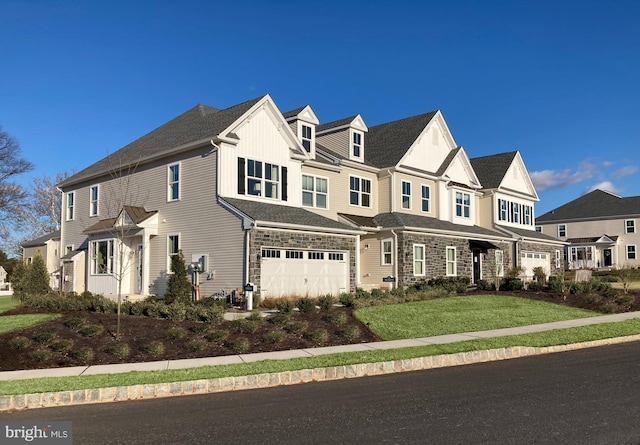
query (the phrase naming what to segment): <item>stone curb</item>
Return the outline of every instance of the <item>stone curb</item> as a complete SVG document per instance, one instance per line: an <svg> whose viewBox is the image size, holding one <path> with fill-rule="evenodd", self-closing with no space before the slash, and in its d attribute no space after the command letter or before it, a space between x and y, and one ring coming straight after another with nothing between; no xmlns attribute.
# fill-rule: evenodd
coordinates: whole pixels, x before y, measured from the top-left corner
<svg viewBox="0 0 640 445"><path fill-rule="evenodd" d="M447 367L547 354L636 341L640 340L640 334L626 337L613 338L572 344L547 347L525 347L521 346L423 357L403 360L360 364L253 375L167 383L151 384L30 394L0 396L0 412L5 412L29 409L148 399L273 387L278 386L327 381Z"/></svg>

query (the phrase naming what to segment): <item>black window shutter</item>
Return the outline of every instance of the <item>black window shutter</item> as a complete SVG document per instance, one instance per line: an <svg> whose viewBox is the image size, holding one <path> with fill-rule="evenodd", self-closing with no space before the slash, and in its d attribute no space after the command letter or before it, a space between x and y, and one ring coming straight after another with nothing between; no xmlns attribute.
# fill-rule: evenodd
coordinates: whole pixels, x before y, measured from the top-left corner
<svg viewBox="0 0 640 445"><path fill-rule="evenodd" d="M287 201L288 197L287 192L287 167L282 166L282 199L283 201Z"/></svg>
<svg viewBox="0 0 640 445"><path fill-rule="evenodd" d="M243 195L245 194L245 159L240 157L238 159L238 194Z"/></svg>

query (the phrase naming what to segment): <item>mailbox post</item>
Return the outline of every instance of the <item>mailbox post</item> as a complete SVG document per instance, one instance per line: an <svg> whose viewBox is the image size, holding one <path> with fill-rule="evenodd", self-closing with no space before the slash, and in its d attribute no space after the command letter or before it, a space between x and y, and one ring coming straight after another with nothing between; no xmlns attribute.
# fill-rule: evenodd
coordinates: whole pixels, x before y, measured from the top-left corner
<svg viewBox="0 0 640 445"><path fill-rule="evenodd" d="M253 300L254 284L252 283L246 283L243 288L246 304L246 309L249 311L253 310Z"/></svg>

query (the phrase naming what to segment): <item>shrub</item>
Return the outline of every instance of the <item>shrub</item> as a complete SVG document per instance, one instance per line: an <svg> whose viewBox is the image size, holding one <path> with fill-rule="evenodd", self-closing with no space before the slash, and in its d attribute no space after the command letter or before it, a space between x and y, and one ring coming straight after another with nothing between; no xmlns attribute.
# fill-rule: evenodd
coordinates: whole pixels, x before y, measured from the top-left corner
<svg viewBox="0 0 640 445"><path fill-rule="evenodd" d="M180 327L172 327L168 329L167 328L166 335L167 337L172 340L183 339L186 335L186 330Z"/></svg>
<svg viewBox="0 0 640 445"><path fill-rule="evenodd" d="M199 352L203 351L206 347L207 346L205 342L201 340L197 339L193 339L186 344L186 348L191 352Z"/></svg>
<svg viewBox="0 0 640 445"><path fill-rule="evenodd" d="M160 318L161 314L160 310L164 303L158 302L144 302L142 314L148 317L155 318Z"/></svg>
<svg viewBox="0 0 640 445"><path fill-rule="evenodd" d="M405 288L402 287L394 287L390 292L391 295L395 297L402 298L406 297L407 291Z"/></svg>
<svg viewBox="0 0 640 445"><path fill-rule="evenodd" d="M294 321L284 326L285 331L286 331L290 333L299 333L303 332L307 329L308 325L306 322L302 321Z"/></svg>
<svg viewBox="0 0 640 445"><path fill-rule="evenodd" d="M92 324L83 327L78 330L78 333L86 337L92 337L96 336L100 334L104 331L104 327L100 325Z"/></svg>
<svg viewBox="0 0 640 445"><path fill-rule="evenodd" d="M355 295L355 299L369 299L371 298L371 294L367 291L361 288L357 288L356 291Z"/></svg>
<svg viewBox="0 0 640 445"><path fill-rule="evenodd" d="M280 343L284 340L285 336L286 335L282 332L278 331L269 331L265 336L265 341L266 341L273 344Z"/></svg>
<svg viewBox="0 0 640 445"><path fill-rule="evenodd" d="M94 350L90 347L81 347L71 353L71 356L78 361L82 363L88 363L92 361L94 357Z"/></svg>
<svg viewBox="0 0 640 445"><path fill-rule="evenodd" d="M628 305L634 302L635 301L635 297L630 295L620 295L614 299L615 303L619 305Z"/></svg>
<svg viewBox="0 0 640 445"><path fill-rule="evenodd" d="M268 321L276 326L280 326L286 324L291 319L291 315L289 314L278 313L268 317Z"/></svg>
<svg viewBox="0 0 640 445"><path fill-rule="evenodd" d="M226 330L212 330L204 334L204 338L209 341L213 342L217 342L222 341L227 339L230 333Z"/></svg>
<svg viewBox="0 0 640 445"><path fill-rule="evenodd" d="M53 331L43 331L33 337L33 340L41 344L48 344L52 341L57 337L57 334Z"/></svg>
<svg viewBox="0 0 640 445"><path fill-rule="evenodd" d="M355 299L354 295L350 293L344 292L340 294L339 298L339 302L345 306L348 307L353 307Z"/></svg>
<svg viewBox="0 0 640 445"><path fill-rule="evenodd" d="M257 321L262 321L263 318L262 315L261 311L257 310L253 310L250 314L250 315L246 317L248 320Z"/></svg>
<svg viewBox="0 0 640 445"><path fill-rule="evenodd" d="M597 303L601 301L601 296L595 293L588 293L590 294L586 294L583 298L584 301L589 304L593 304Z"/></svg>
<svg viewBox="0 0 640 445"><path fill-rule="evenodd" d="M120 343L110 347L106 349L107 354L108 354L119 359L124 359L130 355L130 348L128 344L124 343Z"/></svg>
<svg viewBox="0 0 640 445"><path fill-rule="evenodd" d="M370 293L372 298L377 299L381 299L386 297L387 295L388 294L384 291L378 288L373 288Z"/></svg>
<svg viewBox="0 0 640 445"><path fill-rule="evenodd" d="M538 281L532 281L527 283L527 290L534 292L537 292L542 290L543 289L543 285Z"/></svg>
<svg viewBox="0 0 640 445"><path fill-rule="evenodd" d="M39 348L35 350L30 354L30 355L33 360L37 362L41 362L49 360L51 357L51 352L45 349Z"/></svg>
<svg viewBox="0 0 640 445"><path fill-rule="evenodd" d="M495 283L489 282L488 280L480 279L477 283L477 288L480 290L490 291L494 291L495 289Z"/></svg>
<svg viewBox="0 0 640 445"><path fill-rule="evenodd" d="M549 278L549 287L552 291L557 292L562 292L565 290L564 281L564 277L561 275L551 275Z"/></svg>
<svg viewBox="0 0 640 445"><path fill-rule="evenodd" d="M144 352L152 357L159 357L163 355L164 353L164 345L162 342L158 341L154 341L142 347Z"/></svg>
<svg viewBox="0 0 640 445"><path fill-rule="evenodd" d="M232 321L232 325L238 332L248 334L255 333L260 323L260 322L253 320L243 318Z"/></svg>
<svg viewBox="0 0 640 445"><path fill-rule="evenodd" d="M31 340L26 337L22 336L18 336L13 338L9 340L9 345L14 349L19 350L23 350L28 348L31 344Z"/></svg>
<svg viewBox="0 0 640 445"><path fill-rule="evenodd" d="M65 352L71 350L73 346L73 341L66 339L57 339L59 340L54 340L49 346L50 349L57 352Z"/></svg>
<svg viewBox="0 0 640 445"><path fill-rule="evenodd" d="M277 311L283 314L291 314L293 311L295 306L292 300L282 299L276 303L276 305Z"/></svg>
<svg viewBox="0 0 640 445"><path fill-rule="evenodd" d="M301 313L303 313L310 314L316 312L316 307L315 302L312 298L302 297L304 298L300 298L297 302L297 307Z"/></svg>
<svg viewBox="0 0 640 445"><path fill-rule="evenodd" d="M318 329L307 333L306 338L311 342L315 344L319 344L326 343L328 340L328 336L329 338L328 332L324 329Z"/></svg>
<svg viewBox="0 0 640 445"><path fill-rule="evenodd" d="M332 295L329 294L321 296L318 299L318 306L319 304L321 310L325 311L329 311L332 309L335 302L335 298Z"/></svg>
<svg viewBox="0 0 640 445"><path fill-rule="evenodd" d="M341 337L351 341L358 339L361 335L361 332L358 326L348 326L343 329L338 332L338 333Z"/></svg>
<svg viewBox="0 0 640 445"><path fill-rule="evenodd" d="M213 324L217 324L221 323L224 319L225 308L218 306L204 307L206 306L196 306L197 311L199 320L206 323Z"/></svg>
<svg viewBox="0 0 640 445"><path fill-rule="evenodd" d="M523 288L523 283L521 279L517 278L505 278L501 280L500 290L503 291L511 291L522 290Z"/></svg>
<svg viewBox="0 0 640 445"><path fill-rule="evenodd" d="M619 296L619 292L615 289L611 288L606 290L603 292L603 297L608 299L615 298Z"/></svg>
<svg viewBox="0 0 640 445"><path fill-rule="evenodd" d="M209 331L209 327L205 324L204 324L198 323L200 324L196 324L189 328L189 330L195 334L201 334L199 335L205 334Z"/></svg>
<svg viewBox="0 0 640 445"><path fill-rule="evenodd" d="M334 325L340 326L346 323L347 319L347 315L343 312L334 312L329 314L326 317L326 321Z"/></svg>
<svg viewBox="0 0 640 445"><path fill-rule="evenodd" d="M229 342L227 345L233 352L238 353L243 353L249 350L249 343L248 339L244 338L238 338Z"/></svg>
<svg viewBox="0 0 640 445"><path fill-rule="evenodd" d="M610 303L603 303L600 309L602 311L601 312L609 314L615 313L617 309L617 305Z"/></svg>
<svg viewBox="0 0 640 445"><path fill-rule="evenodd" d="M163 317L173 321L181 321L185 320L186 316L186 309L184 304L177 302L172 303L174 304L167 305L163 308L161 310Z"/></svg>
<svg viewBox="0 0 640 445"><path fill-rule="evenodd" d="M187 270L182 251L179 251L178 254L171 256L171 260L170 269L172 273L169 276L167 287L164 297L165 303L170 304L176 302L187 303L191 301L192 290L192 286L189 280Z"/></svg>
<svg viewBox="0 0 640 445"><path fill-rule="evenodd" d="M467 289L470 280L466 277L436 277L428 280L427 285L430 287L437 287L442 288L450 292L465 293ZM419 290L425 290L424 289L417 289Z"/></svg>

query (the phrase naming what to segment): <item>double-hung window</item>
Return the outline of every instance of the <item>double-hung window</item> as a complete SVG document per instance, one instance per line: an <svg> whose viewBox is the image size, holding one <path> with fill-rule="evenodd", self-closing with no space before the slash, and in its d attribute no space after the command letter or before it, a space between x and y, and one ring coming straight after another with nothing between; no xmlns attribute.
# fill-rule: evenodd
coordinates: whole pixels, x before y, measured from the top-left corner
<svg viewBox="0 0 640 445"><path fill-rule="evenodd" d="M425 276L425 254L426 250L424 244L414 244L413 246L414 276Z"/></svg>
<svg viewBox="0 0 640 445"><path fill-rule="evenodd" d="M429 212L430 210L430 187L426 185L422 185L421 188L421 210L424 212Z"/></svg>
<svg viewBox="0 0 640 445"><path fill-rule="evenodd" d="M630 234L636 233L635 232L635 220L626 220L625 223L625 233Z"/></svg>
<svg viewBox="0 0 640 445"><path fill-rule="evenodd" d="M75 193L76 192L68 192L66 195L66 220L73 220L74 218Z"/></svg>
<svg viewBox="0 0 640 445"><path fill-rule="evenodd" d="M470 218L470 213L471 199L469 193L460 192L456 192L456 217Z"/></svg>
<svg viewBox="0 0 640 445"><path fill-rule="evenodd" d="M95 275L106 275L114 273L114 240L110 240L94 241L91 244L92 255L91 258L91 273Z"/></svg>
<svg viewBox="0 0 640 445"><path fill-rule="evenodd" d="M496 276L499 277L503 277L504 275L504 271L505 271L503 259L504 259L503 252L504 251L498 250L495 251L496 269Z"/></svg>
<svg viewBox="0 0 640 445"><path fill-rule="evenodd" d="M403 209L410 209L411 207L411 182L406 181L402 181L402 202L401 204Z"/></svg>
<svg viewBox="0 0 640 445"><path fill-rule="evenodd" d="M520 204L516 203L512 203L512 222L517 223L521 222L520 221Z"/></svg>
<svg viewBox="0 0 640 445"><path fill-rule="evenodd" d="M303 146L308 153L312 152L311 151L312 137L312 129L310 126L302 124L301 127L301 141Z"/></svg>
<svg viewBox="0 0 640 445"><path fill-rule="evenodd" d="M353 130L352 134L351 153L353 158L362 159L362 145L363 133Z"/></svg>
<svg viewBox="0 0 640 445"><path fill-rule="evenodd" d="M316 207L325 209L327 208L328 180L325 178L308 175L302 175L302 200L303 206Z"/></svg>
<svg viewBox="0 0 640 445"><path fill-rule="evenodd" d="M168 166L168 194L167 201L175 201L180 199L180 164L176 163Z"/></svg>
<svg viewBox="0 0 640 445"><path fill-rule="evenodd" d="M179 234L169 234L167 238L167 256L168 254L167 261L168 261L167 268L168 273L174 273L171 269L171 265L172 257L179 254L180 250L180 239Z"/></svg>
<svg viewBox="0 0 640 445"><path fill-rule="evenodd" d="M277 165L249 159L247 162L247 193L256 196L263 196L268 198L279 199L280 173L280 167Z"/></svg>
<svg viewBox="0 0 640 445"><path fill-rule="evenodd" d="M371 180L354 176L350 176L350 204L352 205L366 207L371 207Z"/></svg>
<svg viewBox="0 0 640 445"><path fill-rule="evenodd" d="M561 238L566 237L567 235L567 229L565 224L559 224L558 227L558 237Z"/></svg>
<svg viewBox="0 0 640 445"><path fill-rule="evenodd" d="M446 276L456 276L457 271L456 258L456 247L446 247Z"/></svg>
<svg viewBox="0 0 640 445"><path fill-rule="evenodd" d="M627 253L627 260L635 260L636 258L636 246L634 245L627 245L626 251Z"/></svg>
<svg viewBox="0 0 640 445"><path fill-rule="evenodd" d="M91 187L90 192L90 216L97 216L98 214L99 209L98 205L99 191L99 187L100 186L96 185Z"/></svg>
<svg viewBox="0 0 640 445"><path fill-rule="evenodd" d="M393 246L392 240L381 240L381 265L393 265L392 245Z"/></svg>

